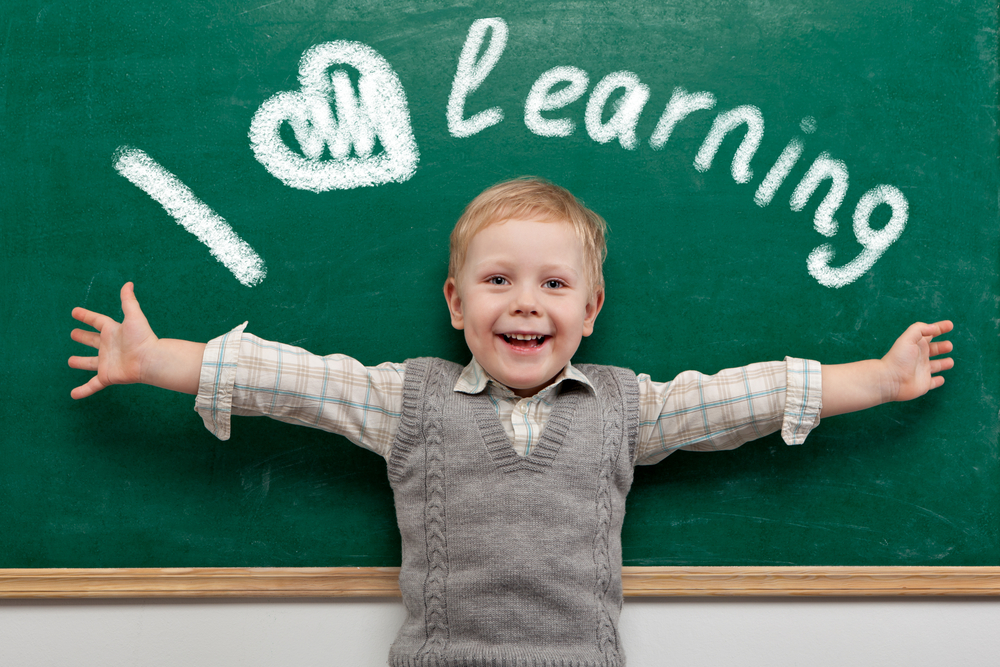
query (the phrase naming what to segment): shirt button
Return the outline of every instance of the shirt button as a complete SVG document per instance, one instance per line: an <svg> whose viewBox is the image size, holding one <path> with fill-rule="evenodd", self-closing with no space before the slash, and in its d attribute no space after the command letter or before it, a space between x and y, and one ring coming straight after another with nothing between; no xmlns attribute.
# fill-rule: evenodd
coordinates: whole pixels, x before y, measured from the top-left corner
<svg viewBox="0 0 1000 667"><path fill-rule="evenodd" d="M527 403L521 403L519 407L519 409L522 414L526 414L527 410L528 412L528 407Z"/></svg>

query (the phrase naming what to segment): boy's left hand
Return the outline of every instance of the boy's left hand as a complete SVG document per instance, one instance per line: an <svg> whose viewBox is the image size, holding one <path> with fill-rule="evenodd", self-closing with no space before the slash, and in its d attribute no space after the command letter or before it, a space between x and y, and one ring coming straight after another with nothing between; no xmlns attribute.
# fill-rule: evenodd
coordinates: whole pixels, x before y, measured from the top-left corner
<svg viewBox="0 0 1000 667"><path fill-rule="evenodd" d="M921 396L930 390L941 386L945 382L944 377L936 374L954 367L954 362L952 358L934 359L930 358L951 352L953 348L951 341L933 341L935 337L946 334L953 329L952 321L941 321L932 324L918 323L913 324L899 337L890 350L882 359L887 373L883 389L888 391L885 396L886 400L905 401Z"/></svg>
<svg viewBox="0 0 1000 667"><path fill-rule="evenodd" d="M942 321L931 324L917 323L910 326L896 341L884 358L836 365L822 365L822 418L869 408L890 401L906 401L920 396L944 383L944 378L936 374L954 367L952 358L931 359L952 351L952 343L948 341L933 341L935 337L948 333L954 328L951 321Z"/></svg>

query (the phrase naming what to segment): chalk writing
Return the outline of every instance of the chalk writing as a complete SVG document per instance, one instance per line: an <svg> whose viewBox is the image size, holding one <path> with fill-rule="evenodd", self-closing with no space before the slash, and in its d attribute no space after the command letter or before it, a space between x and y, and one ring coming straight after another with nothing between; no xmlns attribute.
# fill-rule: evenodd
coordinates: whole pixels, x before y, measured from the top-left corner
<svg viewBox="0 0 1000 667"><path fill-rule="evenodd" d="M826 243L814 249L807 259L807 270L822 286L841 288L867 272L902 232L908 219L908 204L902 193L891 185L877 185L862 196L854 211L854 234L865 250L856 258L840 268L832 267L833 247ZM498 105L464 120L464 103L468 94L479 87L499 62L507 42L508 28L503 18L479 19L472 24L461 53L447 109L449 132L456 137L469 137L503 121L504 111ZM590 139L603 144L617 139L624 150L637 149L636 127L651 93L634 72L619 71L606 75L592 88L583 117ZM591 78L583 69L563 65L546 70L533 83L524 102L524 124L534 134L546 137L569 137L577 126L571 118L546 118L541 112L562 109L585 94ZM764 119L759 107L742 104L717 115L692 164L699 172L709 171L724 140L731 133L746 128L729 168L736 183L750 183L754 174L751 163L764 137ZM834 216L846 197L849 183L847 164L821 151L794 190L788 203L792 211L801 212L824 182L830 181L830 188L817 207L813 220L815 230L826 237L835 237L839 226ZM693 112L714 109L718 100L712 92L688 93L683 87L676 87L648 141L653 150L662 149L678 124ZM754 192L754 202L761 207L768 206L802 155L806 146L801 138L792 137ZM884 203L892 209L891 220L879 231L872 230L869 223L873 210ZM808 115L799 122L803 133L812 134L817 128L816 119ZM624 90L614 103L610 119L602 120L609 100L618 89ZM483 56L478 57L488 29L492 35ZM567 84L552 93L557 85Z"/></svg>
<svg viewBox="0 0 1000 667"><path fill-rule="evenodd" d="M411 128L404 89L389 64L372 48L356 42L335 41L312 47L303 55L300 68L301 91L277 93L262 105L251 122L250 139L256 158L274 175L289 186L318 192L406 180L414 174L419 156ZM908 203L898 188L879 184L862 195L854 210L854 235L865 250L843 267L830 267L834 254L831 244L818 245L807 258L807 271L823 286L840 288L863 276L902 233L908 218ZM447 129L453 137L468 138L502 122L506 115L499 105L465 116L467 97L481 86L502 58L510 34L506 21L496 16L472 22L460 54L446 109ZM640 144L635 130L652 92L635 73L623 70L609 73L595 84L587 100L583 120L590 139L604 145L616 139L622 148L634 151ZM587 71L563 64L544 71L529 88L524 105L524 123L530 132L543 137L569 137L576 129L576 121L566 117L550 118L541 114L562 109L584 96L591 81ZM725 139L733 132L743 132L729 169L736 184L749 184L755 175L751 163L763 139L765 124L760 108L746 103L717 114L692 163L699 173L710 170ZM839 232L835 215L845 199L850 184L847 164L821 151L793 191L788 202L792 212L802 212L821 185L829 180L830 186L814 213L813 226L822 236L833 237ZM676 86L648 141L651 148L660 151L680 123L694 112L714 110L718 98L709 91L690 93ZM801 137L791 138L752 196L759 207L768 206L806 150ZM873 211L883 204L891 207L891 220L880 230L873 230L869 223ZM356 96L349 76L343 69L327 74L329 68L342 63L361 72ZM291 127L302 154L284 144L280 131L285 122ZM804 135L816 132L816 119L808 115L799 124ZM618 91L608 119L604 121L609 101ZM377 139L384 151L373 155Z"/></svg>
<svg viewBox="0 0 1000 667"><path fill-rule="evenodd" d="M794 136L784 149L759 186L754 196L754 202L761 207L767 206L798 160L804 149L804 141Z"/></svg>
<svg viewBox="0 0 1000 667"><path fill-rule="evenodd" d="M461 53L447 106L446 114L449 131L454 137L468 137L502 121L504 117L501 107L495 107L482 111L467 119L463 119L465 99L468 95L479 87L497 63L506 46L508 31L506 22L501 18L477 19L471 26ZM476 59L488 29L490 33L490 43L480 59Z"/></svg>
<svg viewBox="0 0 1000 667"><path fill-rule="evenodd" d="M677 124L691 113L698 110L709 110L715 107L716 99L713 94L705 92L689 94L681 87L676 87L649 140L650 146L654 149L660 149L668 140Z"/></svg>
<svg viewBox="0 0 1000 667"><path fill-rule="evenodd" d="M831 183L830 189L817 208L814 218L814 226L816 231L828 237L836 235L838 225L833 216L842 203L848 189L849 177L846 165L842 161L831 159L828 153L823 152L817 157L791 195L790 206L793 211L801 211L822 181L829 179Z"/></svg>
<svg viewBox="0 0 1000 667"><path fill-rule="evenodd" d="M251 247L237 235L226 221L196 197L189 188L142 150L124 146L115 151L114 168L123 176L155 200L182 226L208 247L212 255L234 274L238 281L249 288L264 280L266 273L263 261Z"/></svg>
<svg viewBox="0 0 1000 667"><path fill-rule="evenodd" d="M553 68L543 73L535 82L529 92L525 105L525 124L529 130L540 136L555 137L563 137L571 135L575 129L575 122L566 118L548 119L541 116L541 111L551 111L565 107L580 98L588 87L589 77L583 70L575 67L566 66ZM554 93L550 92L553 86L566 81L568 85Z"/></svg>
<svg viewBox="0 0 1000 667"><path fill-rule="evenodd" d="M288 186L318 192L405 181L415 173L420 154L411 129L406 96L397 76L387 62L371 47L357 42L333 41L312 47L301 58L299 74L301 90L276 94L263 103L252 119L249 135L255 157L272 174ZM301 149L301 155L287 146L281 136L281 126L288 122ZM360 73L356 97L348 73L341 68L329 75L329 68L335 65L348 65ZM376 137L382 146L382 152L373 153ZM331 106L336 105L336 117Z"/></svg>
<svg viewBox="0 0 1000 667"><path fill-rule="evenodd" d="M747 129L744 137L736 151L731 167L731 174L737 183L746 183L751 179L753 174L750 163L763 137L764 123L760 110L752 105L744 105L718 115L714 121L709 133L695 157L694 165L697 170L703 172L709 169L720 146L726 135L742 125L746 125Z"/></svg>
<svg viewBox="0 0 1000 667"><path fill-rule="evenodd" d="M621 146L632 151L637 145L635 130L640 115L650 95L649 87L640 82L636 74L626 71L619 71L607 75L595 86L588 101L585 112L585 124L590 138L600 143L606 143L617 137ZM602 122L603 111L611 94L620 87L626 91L619 99L612 117L606 122Z"/></svg>
<svg viewBox="0 0 1000 667"><path fill-rule="evenodd" d="M763 207L768 205L776 192L800 157L804 149L804 142L799 138L793 137L786 146L775 163L769 171L755 193L754 200L757 205ZM800 123L800 129L807 134L815 132L817 126L815 118L809 116L802 119ZM793 210L801 210L794 208L794 202L791 203Z"/></svg>
<svg viewBox="0 0 1000 667"><path fill-rule="evenodd" d="M830 244L823 244L812 251L807 260L808 272L821 284L828 287L839 288L849 284L868 271L891 244L899 238L905 226L908 215L908 203L901 191L890 185L878 185L865 193L860 199L853 214L853 229L855 236L864 249L860 255L842 267L836 268L829 265L834 256L834 250ZM875 209L883 203L891 208L891 219L881 230L873 230L869 225L870 218Z"/></svg>
<svg viewBox="0 0 1000 667"><path fill-rule="evenodd" d="M804 149L804 143L799 137L793 137L786 146L759 186L754 196L754 202L762 208L769 204L777 190L782 184L800 157Z"/></svg>

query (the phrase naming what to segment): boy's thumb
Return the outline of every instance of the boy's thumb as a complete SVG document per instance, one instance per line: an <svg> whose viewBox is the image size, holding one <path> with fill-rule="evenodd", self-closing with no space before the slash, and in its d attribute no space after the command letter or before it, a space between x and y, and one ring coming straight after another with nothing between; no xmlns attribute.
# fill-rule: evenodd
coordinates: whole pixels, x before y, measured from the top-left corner
<svg viewBox="0 0 1000 667"><path fill-rule="evenodd" d="M123 287L121 291L121 298L123 313L126 315L141 313L134 291L134 284L131 282L127 282Z"/></svg>

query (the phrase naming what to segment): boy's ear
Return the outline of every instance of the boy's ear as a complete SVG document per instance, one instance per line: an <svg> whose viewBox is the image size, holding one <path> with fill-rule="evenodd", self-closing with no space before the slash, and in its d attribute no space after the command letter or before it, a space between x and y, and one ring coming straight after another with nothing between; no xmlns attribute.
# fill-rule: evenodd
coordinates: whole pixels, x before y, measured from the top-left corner
<svg viewBox="0 0 1000 667"><path fill-rule="evenodd" d="M462 303L457 284L453 277L449 277L444 284L444 295L449 309L452 325L456 330L464 330L464 319L462 311Z"/></svg>
<svg viewBox="0 0 1000 667"><path fill-rule="evenodd" d="M595 321L603 305L605 296L603 289L598 289L594 294L586 306L583 332L583 336L589 336L593 333Z"/></svg>

